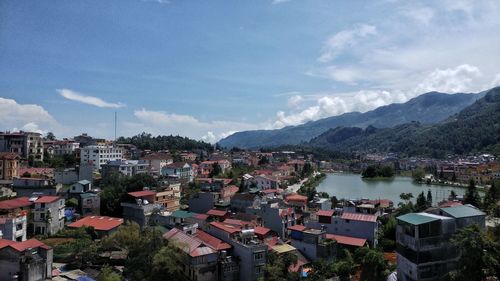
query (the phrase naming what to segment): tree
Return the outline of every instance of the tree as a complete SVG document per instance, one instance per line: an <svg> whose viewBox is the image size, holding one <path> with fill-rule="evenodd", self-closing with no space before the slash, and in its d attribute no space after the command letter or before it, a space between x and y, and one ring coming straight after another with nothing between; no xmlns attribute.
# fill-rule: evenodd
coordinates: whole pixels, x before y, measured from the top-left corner
<svg viewBox="0 0 500 281"><path fill-rule="evenodd" d="M97 281L121 281L122 279L120 275L114 271L113 272L113 268L106 264L102 267L101 267L99 275L97 277Z"/></svg>
<svg viewBox="0 0 500 281"><path fill-rule="evenodd" d="M427 195L426 199L427 207L432 207L432 201L433 201L432 197L432 193L430 189L428 189Z"/></svg>
<svg viewBox="0 0 500 281"><path fill-rule="evenodd" d="M348 250L344 249L344 253L343 254L344 258L337 262L333 264L333 272L334 272L336 276L338 276L341 281L349 280L350 276L355 273L355 265L354 260L351 254Z"/></svg>
<svg viewBox="0 0 500 281"><path fill-rule="evenodd" d="M209 175L210 179L211 178L215 177L222 173L222 169L218 162L214 162L212 165L212 170Z"/></svg>
<svg viewBox="0 0 500 281"><path fill-rule="evenodd" d="M279 255L273 252L269 252L267 256L267 265L266 263L264 278L260 279L263 280L279 281L282 280L298 280L300 279L298 274L294 272L290 272L289 267L297 263L297 256L290 253L286 253Z"/></svg>
<svg viewBox="0 0 500 281"><path fill-rule="evenodd" d="M269 161L268 157L264 156L263 156L259 159L258 164L260 166L269 164L270 161Z"/></svg>
<svg viewBox="0 0 500 281"><path fill-rule="evenodd" d="M360 268L362 269L361 276L360 280L365 281L385 281L389 273L389 266L388 262L384 257L382 252L364 247L363 247L356 250L355 255L356 260L360 263Z"/></svg>
<svg viewBox="0 0 500 281"><path fill-rule="evenodd" d="M417 182L421 182L425 176L425 171L420 167L419 167L414 170L412 175L413 179Z"/></svg>
<svg viewBox="0 0 500 281"><path fill-rule="evenodd" d="M45 139L53 141L57 139L56 138L55 136L52 132L48 132L46 135Z"/></svg>
<svg viewBox="0 0 500 281"><path fill-rule="evenodd" d="M474 205L472 206L480 207L480 197L476 187L474 179L471 178L466 192L464 196L464 203Z"/></svg>
<svg viewBox="0 0 500 281"><path fill-rule="evenodd" d="M487 277L500 276L500 244L497 242L487 237L483 229L476 224L472 224L464 228L454 235L451 241L454 246L461 251L460 258L458 262L458 266L456 271L450 273L450 279L456 281L479 281L486 280Z"/></svg>
<svg viewBox="0 0 500 281"><path fill-rule="evenodd" d="M179 250L181 245L177 245L173 242L169 242L168 245L162 246L160 250L154 255L152 262L152 280L165 280L169 279L174 280L186 280L185 275L184 277L182 267L183 261L188 258L184 252Z"/></svg>
<svg viewBox="0 0 500 281"><path fill-rule="evenodd" d="M427 201L423 191L417 196L416 205L417 212L418 211L422 211L426 209L427 209Z"/></svg>
<svg viewBox="0 0 500 281"><path fill-rule="evenodd" d="M396 219L393 217L395 216L391 216L387 219L382 219L382 225L379 229L378 236L378 241L379 241L378 245L382 250L387 251L394 251L396 246L396 224L397 226Z"/></svg>
<svg viewBox="0 0 500 281"><path fill-rule="evenodd" d="M496 203L500 196L500 193L495 183L495 180L493 180L490 187L487 191L484 197L483 205L486 212L490 214L494 212L493 211L496 205Z"/></svg>
<svg viewBox="0 0 500 281"><path fill-rule="evenodd" d="M450 198L453 200L455 200L457 196L457 195L454 190L451 190L450 194Z"/></svg>
<svg viewBox="0 0 500 281"><path fill-rule="evenodd" d="M401 193L400 196L401 200L405 201L398 204L399 208L398 211L399 215L401 215L413 212L415 211L415 207L412 201L410 200L413 198L413 194L411 193Z"/></svg>

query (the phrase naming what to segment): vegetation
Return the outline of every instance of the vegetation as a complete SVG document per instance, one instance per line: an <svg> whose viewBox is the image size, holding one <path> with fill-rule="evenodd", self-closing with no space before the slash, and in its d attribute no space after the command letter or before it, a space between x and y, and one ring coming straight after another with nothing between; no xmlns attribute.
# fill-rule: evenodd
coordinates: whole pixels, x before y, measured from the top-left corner
<svg viewBox="0 0 500 281"><path fill-rule="evenodd" d="M360 264L361 272L361 281L385 281L390 272L389 271L389 263L384 257L382 252L377 250L364 247L358 248L355 253L355 260Z"/></svg>
<svg viewBox="0 0 500 281"><path fill-rule="evenodd" d="M265 267L265 272L264 277L260 280L272 281L291 280L300 280L300 277L298 273L289 271L289 267L297 263L297 256L293 254L289 253L285 253L279 256L273 252L268 252L267 257L267 263Z"/></svg>
<svg viewBox="0 0 500 281"><path fill-rule="evenodd" d="M483 229L482 229L476 224L468 226L457 233L452 239L452 243L456 248L461 250L461 255L458 264L457 270L450 272L449 279L455 281L471 281L494 280L487 277L500 277L500 243L487 236Z"/></svg>
<svg viewBox="0 0 500 281"><path fill-rule="evenodd" d="M316 188L326 176L326 174L322 173L319 174L309 179L299 188L298 193L302 195L307 196L309 201L313 199L317 192L316 193Z"/></svg>
<svg viewBox="0 0 500 281"><path fill-rule="evenodd" d="M500 199L500 192L498 189L500 188L500 184L498 182L492 181L491 185L488 189L484 197L483 203L483 207L485 211L489 214L496 215L497 211L498 206L497 208L496 202Z"/></svg>
<svg viewBox="0 0 500 281"><path fill-rule="evenodd" d="M119 137L116 143L125 144L132 144L141 150L148 149L156 151L163 150L181 151L184 150L194 150L198 149L208 151L213 151L211 144L202 141L198 141L190 139L186 137L176 136L162 136L160 135L155 137L150 134L144 132L132 137Z"/></svg>
<svg viewBox="0 0 500 281"><path fill-rule="evenodd" d="M416 207L415 206L411 200L413 199L413 194L411 193L401 193L400 196L401 200L403 200L403 202L400 202L398 205L398 211L397 209L398 215L403 215L409 213L415 212L416 211Z"/></svg>
<svg viewBox="0 0 500 281"><path fill-rule="evenodd" d="M394 251L396 247L396 220L394 216L390 216L387 218L382 218L381 221L382 224L378 232L378 242L379 240L378 246L380 249L386 252Z"/></svg>
<svg viewBox="0 0 500 281"><path fill-rule="evenodd" d="M390 178L394 176L394 172L393 168L389 166L375 165L369 165L364 171L363 169L362 176L364 178Z"/></svg>
<svg viewBox="0 0 500 281"><path fill-rule="evenodd" d="M417 167L412 173L412 177L414 181L418 182L422 182L425 176L425 171L421 167Z"/></svg>
<svg viewBox="0 0 500 281"><path fill-rule="evenodd" d="M97 277L97 281L120 281L122 280L121 275L115 272L110 266L106 264L100 270L100 272L98 276Z"/></svg>
<svg viewBox="0 0 500 281"><path fill-rule="evenodd" d="M467 190L464 196L464 203L466 204L470 204L474 206L479 207L481 206L481 199L479 195L479 193L475 184L475 181L471 178L468 185Z"/></svg>

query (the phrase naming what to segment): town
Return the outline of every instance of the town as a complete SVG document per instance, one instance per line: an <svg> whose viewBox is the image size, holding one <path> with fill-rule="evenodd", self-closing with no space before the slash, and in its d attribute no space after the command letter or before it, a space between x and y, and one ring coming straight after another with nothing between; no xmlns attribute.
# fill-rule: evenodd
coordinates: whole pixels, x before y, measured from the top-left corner
<svg viewBox="0 0 500 281"><path fill-rule="evenodd" d="M393 154L363 154L347 161L322 158L306 151L227 149L182 137L141 135L113 140L98 139L84 133L69 139L58 139L51 133L44 135L33 131L0 132L0 280L107 280L193 280L197 281L264 280L440 280L460 277L452 280L497 280L500 275L499 258L500 224L500 160L494 156L485 154L439 160L428 158L401 158ZM399 204L387 198L368 198L363 194L347 198L315 189L328 176L345 173L377 177L379 171L406 176L420 186L421 193L400 193ZM428 189L428 185L447 187L454 186L463 190L463 196L448 192L438 200Z"/></svg>

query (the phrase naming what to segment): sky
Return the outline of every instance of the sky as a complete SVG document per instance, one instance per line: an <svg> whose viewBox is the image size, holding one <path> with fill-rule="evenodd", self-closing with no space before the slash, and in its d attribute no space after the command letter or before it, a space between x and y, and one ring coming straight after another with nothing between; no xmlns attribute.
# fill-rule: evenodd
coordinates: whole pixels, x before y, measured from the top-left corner
<svg viewBox="0 0 500 281"><path fill-rule="evenodd" d="M118 116L117 135L130 136L140 133L187 136L196 139L214 142L237 131L261 129L275 129L354 111L364 112L386 104L405 101L431 90L449 93L482 91L500 84L500 0L474 0L411 1L381 0L352 1L258 0L237 1L151 0L64 0L56 1L0 0L0 130L53 131L57 137L71 137L84 132L97 137L114 138L114 113Z"/></svg>

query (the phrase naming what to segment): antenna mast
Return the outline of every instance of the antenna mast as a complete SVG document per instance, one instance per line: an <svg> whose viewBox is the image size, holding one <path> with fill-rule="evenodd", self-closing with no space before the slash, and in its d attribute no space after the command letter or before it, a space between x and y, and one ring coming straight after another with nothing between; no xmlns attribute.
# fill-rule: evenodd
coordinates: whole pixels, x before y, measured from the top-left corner
<svg viewBox="0 0 500 281"><path fill-rule="evenodd" d="M115 110L114 119L114 140L116 143L117 135L117 113Z"/></svg>

